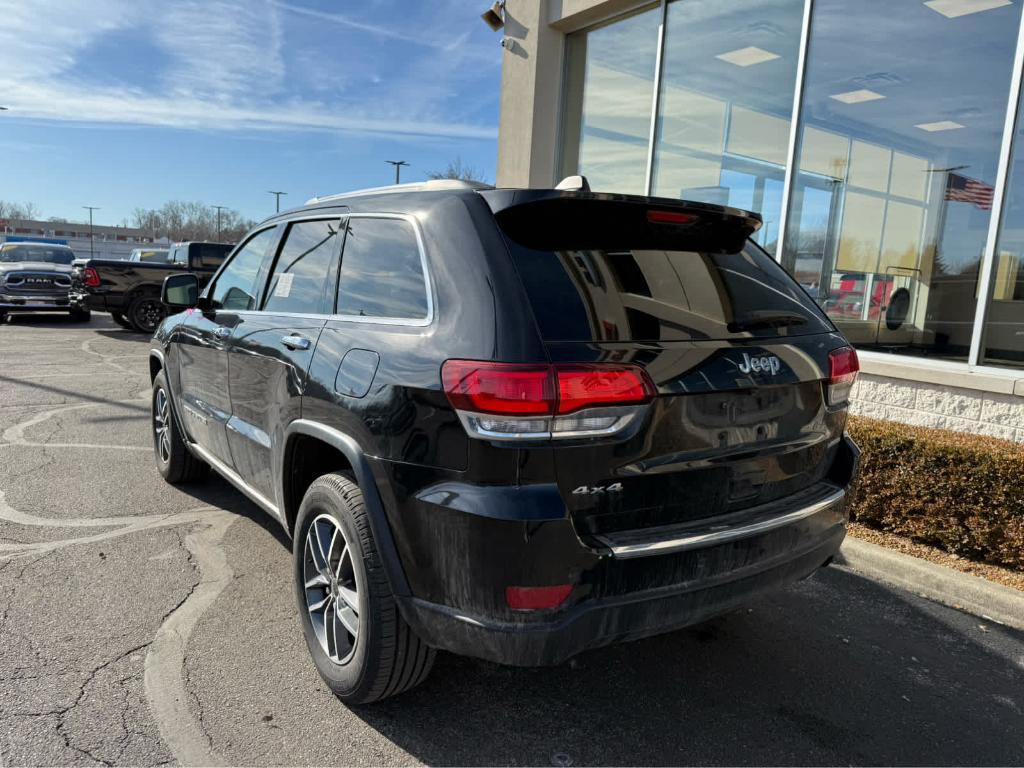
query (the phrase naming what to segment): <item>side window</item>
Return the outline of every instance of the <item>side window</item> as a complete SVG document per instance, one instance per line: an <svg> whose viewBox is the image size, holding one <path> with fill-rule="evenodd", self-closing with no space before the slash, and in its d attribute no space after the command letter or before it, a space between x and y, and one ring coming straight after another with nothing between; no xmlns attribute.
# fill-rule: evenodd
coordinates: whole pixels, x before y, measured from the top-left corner
<svg viewBox="0 0 1024 768"><path fill-rule="evenodd" d="M343 315L417 320L426 318L428 313L427 288L418 242L414 228L407 220L387 218L367 218L352 216L349 221L342 260L336 312Z"/></svg>
<svg viewBox="0 0 1024 768"><path fill-rule="evenodd" d="M261 265L268 249L275 242L276 228L272 227L256 234L243 245L220 273L210 295L214 309L241 310L250 310L256 308L258 289L256 285Z"/></svg>
<svg viewBox="0 0 1024 768"><path fill-rule="evenodd" d="M325 304L325 287L331 272L331 265L340 243L341 223L337 218L328 220L299 221L290 225L272 273L263 310L272 312L319 313L327 314L331 311Z"/></svg>

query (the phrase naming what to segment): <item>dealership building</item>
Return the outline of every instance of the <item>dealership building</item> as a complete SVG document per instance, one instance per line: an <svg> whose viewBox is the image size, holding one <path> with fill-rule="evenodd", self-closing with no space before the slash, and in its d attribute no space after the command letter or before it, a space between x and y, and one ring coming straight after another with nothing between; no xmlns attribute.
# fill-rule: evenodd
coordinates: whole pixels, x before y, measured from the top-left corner
<svg viewBox="0 0 1024 768"><path fill-rule="evenodd" d="M567 175L584 174L595 191L653 195L729 205L759 212L765 222L754 238L797 278L859 350L863 372L855 394L855 411L864 415L1024 441L1024 120L1020 116L1024 31L1020 0L506 0L502 34L504 51L497 184L504 186L550 186Z"/></svg>

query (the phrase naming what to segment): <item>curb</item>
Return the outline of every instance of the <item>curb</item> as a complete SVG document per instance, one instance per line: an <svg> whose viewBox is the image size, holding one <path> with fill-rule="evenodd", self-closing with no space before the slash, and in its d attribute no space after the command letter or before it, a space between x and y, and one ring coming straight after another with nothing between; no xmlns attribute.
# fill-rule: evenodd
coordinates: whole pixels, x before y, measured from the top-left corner
<svg viewBox="0 0 1024 768"><path fill-rule="evenodd" d="M1024 630L1024 592L991 582L981 577L963 573L864 541L847 536L834 562L873 579L898 587L947 606L1020 630Z"/></svg>

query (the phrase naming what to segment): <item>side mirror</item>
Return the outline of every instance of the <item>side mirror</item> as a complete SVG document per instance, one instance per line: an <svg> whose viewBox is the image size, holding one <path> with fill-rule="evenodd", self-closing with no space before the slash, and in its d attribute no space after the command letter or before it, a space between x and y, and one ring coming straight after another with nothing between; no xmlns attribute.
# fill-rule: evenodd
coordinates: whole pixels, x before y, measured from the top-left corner
<svg viewBox="0 0 1024 768"><path fill-rule="evenodd" d="M183 310L196 307L199 302L199 285L198 278L192 274L172 274L165 278L162 288L161 297L161 302L171 309Z"/></svg>

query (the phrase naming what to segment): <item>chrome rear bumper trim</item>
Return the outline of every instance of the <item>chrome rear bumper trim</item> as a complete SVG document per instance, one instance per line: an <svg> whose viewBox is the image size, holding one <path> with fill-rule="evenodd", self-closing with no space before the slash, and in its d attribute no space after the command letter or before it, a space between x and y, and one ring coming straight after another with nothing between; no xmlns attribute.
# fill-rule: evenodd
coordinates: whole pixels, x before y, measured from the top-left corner
<svg viewBox="0 0 1024 768"><path fill-rule="evenodd" d="M771 505L775 509L758 514L756 510L750 510L742 521L736 521L736 515L729 515L730 521L719 519L689 525L684 529L678 526L649 530L652 538L642 541L635 541L637 532L631 532L629 543L622 541L622 536L611 534L596 536L597 540L608 547L615 558L625 559L673 553L712 546L764 533L790 524L836 507L845 499L845 489L838 490L810 504L788 512L778 513L776 504ZM845 518L841 515L837 515L837 523Z"/></svg>

